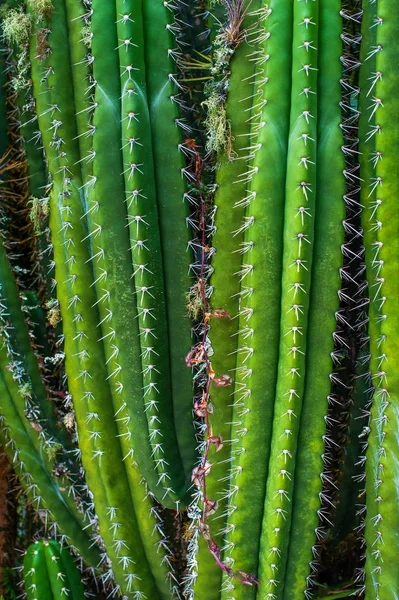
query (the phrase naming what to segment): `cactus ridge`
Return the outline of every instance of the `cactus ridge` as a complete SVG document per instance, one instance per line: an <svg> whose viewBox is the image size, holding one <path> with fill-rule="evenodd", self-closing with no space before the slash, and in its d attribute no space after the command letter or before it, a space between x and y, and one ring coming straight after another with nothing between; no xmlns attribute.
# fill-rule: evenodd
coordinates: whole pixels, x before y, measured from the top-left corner
<svg viewBox="0 0 399 600"><path fill-rule="evenodd" d="M192 342L186 306L186 295L192 283L192 274L197 275L198 266L193 260L191 245L191 222L189 216L189 205L193 203L188 188L192 184L193 174L186 165L187 139L192 133L185 116L185 90L180 80L180 64L186 48L182 38L186 24L180 10L184 3L172 1L158 3L147 0L143 7L143 20L145 44L145 57L148 101L151 130L161 248L164 274L164 294L166 309L172 403L177 445L187 480L190 481L192 467L197 459L195 433L192 410L192 375L185 365L181 348L190 349ZM182 246L176 244L170 233L172 227L176 237L181 240ZM171 203L170 198L177 199Z"/></svg>
<svg viewBox="0 0 399 600"><path fill-rule="evenodd" d="M292 87L291 94L290 125L287 160L286 190L282 278L281 329L277 386L274 409L272 443L266 493L261 543L259 598L282 598L284 577L293 502L294 480L299 427L305 383L309 301L312 268L316 195L318 56L319 2L299 2L294 4L293 19Z"/></svg>
<svg viewBox="0 0 399 600"><path fill-rule="evenodd" d="M133 162L134 155L142 156L144 140L132 144L126 142L127 128L143 131L148 125L148 108L145 101L145 71L130 61L130 55L137 50L131 43L111 54L111 43L118 47L117 28L135 26L128 19L122 20L114 29L111 40L103 40L104 34L102 29L98 31L99 46L107 41L110 54L103 53L93 62L94 76L97 82L93 125L95 129L93 140L93 184L90 188L92 207L98 211L88 215L91 226L91 237L95 236L101 248L99 261L96 265L100 314L107 319L102 323L104 344L107 350L110 379L114 382L113 393L115 406L121 404L116 395L129 395L129 401L121 410L126 412L129 435L135 451L135 458L151 489L163 503L173 507L186 493L187 481L176 444L170 402L159 402L159 396L169 394L168 373L168 355L157 351L162 335L166 336L163 340L167 345L167 335L165 331L164 319L154 313L155 298L161 300L162 274L154 224L148 211L152 205L153 219L157 218L155 197L150 195L152 166L150 153L145 163ZM103 143L101 136L103 115L115 120L115 132L111 146L109 139ZM124 281L131 291L122 298L115 297L109 277L114 270L118 281ZM112 228L104 226L107 213L106 201L116 195L120 197L117 216L114 203L112 209L115 215ZM103 8L93 4L92 27L92 49L95 56L97 45L97 16L101 17ZM118 54L127 63L119 68L126 94L122 97L122 109L127 110L131 106L126 115L120 113L120 87ZM125 145L124 153L130 155L128 165L122 165L120 148ZM175 458L167 468L165 456L169 450ZM130 248L133 253L133 263L128 264L124 259ZM147 193L141 192L140 180L149 186ZM126 198L124 182L121 176L124 171L128 187ZM126 228L126 220L130 225L130 241ZM159 309L163 312L165 304L160 300ZM126 216L126 199L131 215ZM121 124L125 131L121 137L119 133ZM106 301L109 305L108 312L104 309ZM143 206L147 196L149 205ZM144 242L136 247L136 241ZM127 314L133 317L127 322ZM100 85L104 76L104 87ZM137 52L143 53L143 46ZM142 388L142 395L136 392ZM136 93L128 93L134 88ZM137 113L138 102L141 108Z"/></svg>
<svg viewBox="0 0 399 600"><path fill-rule="evenodd" d="M371 116L368 109L370 105L370 96L375 85L376 61L376 54L370 50L376 46L377 29L374 25L377 12L377 2L365 2L361 27L362 42L360 58L361 62L359 81L360 94L359 101L359 152L360 176L363 181L360 192L360 198L362 209L362 225L365 255L366 278L368 285L366 292L367 305L368 353L366 365L368 367L367 378L365 415L367 419L362 435L364 446L360 460L365 463L365 481L363 495L368 493L374 495L374 476L376 456L369 448L370 440L370 429L372 424L371 407L373 400L373 391L371 356L378 356L379 321L378 316L378 290L377 281L373 281L370 276L373 270L373 258L378 247L375 243L376 239L376 212L378 208L376 201L376 190L370 189L370 183L374 174L374 170L372 157L375 152L375 141L376 137L373 133L375 125L375 115ZM365 543L372 520L378 512L378 507L376 503L367 502L367 514L366 506L360 507L361 515L360 532ZM365 591L365 569L361 568L358 577L358 585L360 594ZM366 560L366 570L372 570L372 564Z"/></svg>

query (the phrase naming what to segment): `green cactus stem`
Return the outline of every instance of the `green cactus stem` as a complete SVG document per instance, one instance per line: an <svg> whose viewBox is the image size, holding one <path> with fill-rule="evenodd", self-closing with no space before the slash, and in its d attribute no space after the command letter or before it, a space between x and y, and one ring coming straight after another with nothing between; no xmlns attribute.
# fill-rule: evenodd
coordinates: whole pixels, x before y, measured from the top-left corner
<svg viewBox="0 0 399 600"><path fill-rule="evenodd" d="M179 62L186 48L179 40L185 25L179 19L179 2L175 0L164 2L145 0L143 15L147 87L153 151L157 202L164 273L165 295L168 333L171 388L174 421L178 447L188 480L197 456L192 409L192 375L185 365L182 349L191 347L190 324L186 306L186 294L192 282L191 270L195 270L190 245L191 236L188 205L191 200L186 182L191 182L192 176L187 169L184 155L187 151L184 142L192 134L181 110L184 106L182 86L179 82Z"/></svg>
<svg viewBox="0 0 399 600"><path fill-rule="evenodd" d="M158 524L150 512L152 506L149 498L145 499L145 490L139 483L141 479L130 456L130 450L117 436L126 436L126 428L118 431L117 422L123 415L114 416L118 407L112 405L106 352L103 344L99 343L101 320L107 321L98 309L98 301L92 267L93 258L85 216L87 212L87 191L81 178L87 174L81 163L79 139L76 134L79 123L74 116L73 87L64 78L65 71L71 73L71 66L63 50L68 28L68 5L59 5L52 13L51 22L52 30L45 43L52 51L45 68L48 78L38 77L43 68L36 58L35 42L43 30L37 30L32 40L32 70L39 123L52 177L50 223L56 268L57 290L61 311L65 341L66 367L70 391L73 397L81 453L87 481L93 495L100 526L100 532L112 563L112 573L119 587L127 594L145 594L155 598L159 595L149 569L147 554L143 549L138 523L130 492L132 488L142 511L143 505L147 510L147 519L144 523L145 534L143 538L147 550L159 568L154 570L161 588L165 587L166 567L159 567L160 556L156 556L154 544L161 536L148 537L148 529ZM55 120L48 109L49 104L57 115ZM141 573L141 581L136 569Z"/></svg>
<svg viewBox="0 0 399 600"><path fill-rule="evenodd" d="M397 58L396 40L398 33L397 4L380 1L374 3L364 2L365 28L369 25L373 31L369 34L365 31L365 43L370 43L367 56L362 67L365 71L363 77L371 70L370 80L362 92L368 99L365 117L370 122L366 141L370 142L361 147L365 155L363 164L364 194L369 196L364 220L366 256L370 296L369 323L371 362L371 373L374 391L371 413L366 468L367 479L366 564L366 599L382 600L394 598L399 595L399 583L393 566L392 557L397 547L398 514L396 509L397 485L397 433L399 424L396 407L398 390L398 369L396 363L398 351L395 333L398 323L398 312L399 284L397 274L397 259L399 252L398 208L395 201L398 191L399 181L395 167L394 147L399 135L398 123L396 117L396 97L399 91L397 79L392 70L392 64ZM370 165L364 167L368 159Z"/></svg>
<svg viewBox="0 0 399 600"><path fill-rule="evenodd" d="M219 166L216 176L215 215L215 232L212 243L215 251L212 261L212 274L210 282L212 291L211 302L212 309L227 312L228 318L212 319L209 335L212 346L212 369L215 374L211 387L211 400L213 411L211 418L212 431L223 440L223 448L212 446L209 453L209 463L213 465L206 477L206 491L208 499L218 502L218 511L209 519L210 533L223 547L223 536L228 514L226 510L230 492L228 483L231 466L230 446L232 414L232 385L238 344L240 279L238 275L241 265L240 245L244 240L245 228L242 224L245 211L243 200L246 196L246 158L251 125L250 114L255 86L255 64L249 60L254 49L242 38L236 40L237 48L230 48L222 27L218 43L218 51L232 56L228 81L229 92L225 109L230 131L217 158ZM197 558L198 572L195 583L195 599L218 599L222 583L222 572L209 550L205 541L201 540ZM247 16L241 29L249 27L258 20L256 16ZM215 90L215 94L222 94L223 86L228 84L221 82ZM225 27L230 26L227 20Z"/></svg>
<svg viewBox="0 0 399 600"><path fill-rule="evenodd" d="M1 298L2 307L1 322L1 334L2 348L0 354L2 395L1 400L1 412L9 443L5 450L14 459L15 467L21 470L23 484L37 508L43 508L50 520L58 525L62 533L67 534L71 542L90 564L97 564L99 560L99 553L92 545L89 531L83 530L86 525L72 498L77 495L77 490L73 491L73 486L79 483L78 479L74 482L73 473L69 474L71 483L54 476L58 451L63 448L51 434L55 433L54 419L33 351L29 344L28 328L24 320L13 276L5 255L4 247L0 246ZM73 462L64 455L64 464L73 471ZM10 321L14 324L11 330Z"/></svg>
<svg viewBox="0 0 399 600"><path fill-rule="evenodd" d="M26 596L28 600L61 600L66 597L75 600L82 600L86 597L84 587L81 580L81 575L76 566L72 557L66 547L62 547L58 542L52 539L41 539L30 545L25 554L23 572Z"/></svg>
<svg viewBox="0 0 399 600"><path fill-rule="evenodd" d="M293 19L292 72L290 122L287 162L282 283L282 296L280 330L280 349L269 469L266 492L260 553L260 579L259 598L283 598L285 573L289 542L289 533L292 516L295 468L302 406L305 387L309 307L312 269L317 185L318 109L318 53L319 3L294 3Z"/></svg>
<svg viewBox="0 0 399 600"><path fill-rule="evenodd" d="M277 370L280 329L279 323L281 296L281 257L282 249L291 80L292 2L263 3L257 15L259 22L258 45L253 58L256 65L255 89L253 93L250 136L245 139L249 158L247 182L243 201L245 212L243 223L245 230L238 254L242 261L240 272L241 287L239 325L232 426L230 497L227 511L229 515L225 532L225 561L233 567L257 574L267 472L268 468ZM252 599L256 597L256 587L243 586L234 578L224 583L222 598Z"/></svg>

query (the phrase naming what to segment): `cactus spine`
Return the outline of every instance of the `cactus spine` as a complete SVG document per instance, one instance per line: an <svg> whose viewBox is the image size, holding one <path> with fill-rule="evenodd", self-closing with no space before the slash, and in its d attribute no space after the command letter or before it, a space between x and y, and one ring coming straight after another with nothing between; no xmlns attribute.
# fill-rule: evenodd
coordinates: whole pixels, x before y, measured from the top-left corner
<svg viewBox="0 0 399 600"><path fill-rule="evenodd" d="M85 591L81 581L81 575L67 549L61 547L59 543L52 539L41 539L32 544L28 549L24 558L24 581L27 600L60 600L64 598L69 598L73 600L83 600L85 597Z"/></svg>

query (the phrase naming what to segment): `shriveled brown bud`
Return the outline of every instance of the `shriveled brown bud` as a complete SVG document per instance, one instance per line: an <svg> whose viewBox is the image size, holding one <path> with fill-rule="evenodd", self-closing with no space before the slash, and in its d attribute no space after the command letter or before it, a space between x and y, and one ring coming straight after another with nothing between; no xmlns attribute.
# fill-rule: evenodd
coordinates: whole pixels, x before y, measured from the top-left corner
<svg viewBox="0 0 399 600"><path fill-rule="evenodd" d="M211 538L210 529L209 525L201 521L199 525L199 529L202 536L206 541L209 541L213 538Z"/></svg>
<svg viewBox="0 0 399 600"><path fill-rule="evenodd" d="M200 417L204 417L206 416L207 408L207 403L203 399L199 400L198 399L194 401L194 412L196 416Z"/></svg>

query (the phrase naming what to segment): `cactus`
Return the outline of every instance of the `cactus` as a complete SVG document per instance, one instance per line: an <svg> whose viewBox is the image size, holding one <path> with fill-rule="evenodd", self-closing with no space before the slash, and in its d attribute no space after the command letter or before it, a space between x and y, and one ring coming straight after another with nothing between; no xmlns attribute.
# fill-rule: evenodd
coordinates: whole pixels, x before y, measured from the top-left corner
<svg viewBox="0 0 399 600"><path fill-rule="evenodd" d="M7 50L7 95L9 131L16 143L20 181L1 181L4 190L14 189L2 207L0 261L0 408L9 452L33 503L109 588L109 594L129 599L186 597L190 600L281 600L310 598L320 583L330 598L353 592L354 582L335 590L316 576L327 572L326 556L341 560L338 538L347 540L356 521L355 552L362 541L364 507L354 507L366 477L368 515L366 522L366 599L387 600L399 593L389 558L396 547L395 465L386 459L395 454L395 301L397 293L394 266L385 257L396 253L395 170L391 163L396 78L386 67L394 58L395 20L385 0L365 0L361 49L359 149L357 138L358 0L166 0L9 0L1 14ZM36 574L55 582L43 559L57 544L41 541L26 556L29 595L36 594ZM357 419L368 412L368 347L374 395L369 425ZM364 376L355 393L350 386L355 368ZM27 240L25 257L11 250ZM350 517L347 531L341 527L347 506ZM369 303L365 298L364 267L369 284ZM361 565L361 555L350 557L349 565ZM370 429L366 462L363 440ZM59 425L69 415L69 433ZM183 17L188 19L193 33L185 31ZM361 238L359 205L364 204ZM198 43L191 40L198 31L204 38ZM26 223L29 209L35 225Z"/></svg>
<svg viewBox="0 0 399 600"><path fill-rule="evenodd" d="M24 559L23 572L26 596L28 600L38 600L42 598L46 600L60 600L64 598L70 598L74 600L82 600L86 597L84 588L81 581L81 576L68 550L52 539L40 539L33 543L27 550Z"/></svg>

